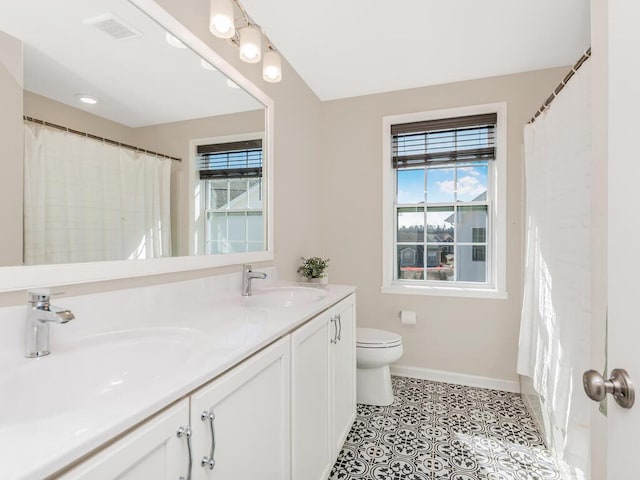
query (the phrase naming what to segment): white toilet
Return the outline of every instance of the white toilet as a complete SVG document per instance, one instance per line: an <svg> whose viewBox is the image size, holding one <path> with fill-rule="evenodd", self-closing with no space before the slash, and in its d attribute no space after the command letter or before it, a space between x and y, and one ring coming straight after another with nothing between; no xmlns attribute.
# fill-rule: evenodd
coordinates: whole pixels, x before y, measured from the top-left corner
<svg viewBox="0 0 640 480"><path fill-rule="evenodd" d="M357 394L357 402L364 404L382 406L390 405L393 401L393 395L389 365L399 360L403 353L402 338L399 334L379 329L365 328L356 328Z"/></svg>

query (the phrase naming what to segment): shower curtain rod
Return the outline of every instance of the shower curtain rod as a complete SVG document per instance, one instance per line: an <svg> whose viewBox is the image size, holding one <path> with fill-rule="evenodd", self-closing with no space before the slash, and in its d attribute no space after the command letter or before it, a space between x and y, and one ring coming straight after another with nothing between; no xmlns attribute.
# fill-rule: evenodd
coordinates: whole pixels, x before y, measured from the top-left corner
<svg viewBox="0 0 640 480"><path fill-rule="evenodd" d="M182 158L175 157L160 153L112 140L85 132L79 131L53 123L27 116L23 116L23 119L30 122L57 129L96 140L123 148L131 149L139 152L143 152L153 156L170 159L175 161L182 162Z"/></svg>
<svg viewBox="0 0 640 480"><path fill-rule="evenodd" d="M566 85L578 70L591 55L591 46L586 51L560 83L552 93L542 105L528 122L530 124L534 123L538 116L540 116L550 105L559 93Z"/></svg>

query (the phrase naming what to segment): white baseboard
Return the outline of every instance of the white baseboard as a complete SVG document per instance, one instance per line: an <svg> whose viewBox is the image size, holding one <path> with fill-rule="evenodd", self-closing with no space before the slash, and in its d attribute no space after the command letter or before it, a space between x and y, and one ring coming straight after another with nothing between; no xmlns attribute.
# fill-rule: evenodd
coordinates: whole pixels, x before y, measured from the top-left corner
<svg viewBox="0 0 640 480"><path fill-rule="evenodd" d="M391 365L390 370L393 375L415 378L433 381L457 384L480 388L492 389L516 393L520 393L520 385L518 381L511 381L500 379L478 376L425 368L399 365Z"/></svg>

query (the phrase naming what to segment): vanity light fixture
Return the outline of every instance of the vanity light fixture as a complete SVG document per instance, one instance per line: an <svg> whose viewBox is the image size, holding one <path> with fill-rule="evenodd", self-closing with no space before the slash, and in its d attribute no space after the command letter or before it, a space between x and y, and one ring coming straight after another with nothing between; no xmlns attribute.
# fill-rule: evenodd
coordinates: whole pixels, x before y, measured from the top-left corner
<svg viewBox="0 0 640 480"><path fill-rule="evenodd" d="M240 55L240 59L248 63L258 63L261 59L261 44L262 36L260 30L255 26L250 25L239 29L240 40L239 51Z"/></svg>
<svg viewBox="0 0 640 480"><path fill-rule="evenodd" d="M227 78L226 83L228 87L235 89L239 89L240 87L234 82L231 79Z"/></svg>
<svg viewBox="0 0 640 480"><path fill-rule="evenodd" d="M79 94L75 96L79 101L85 104L90 105L94 105L98 103L99 99L93 96L84 94Z"/></svg>
<svg viewBox="0 0 640 480"><path fill-rule="evenodd" d="M268 82L275 83L279 82L282 78L281 57L279 53L271 50L265 53L263 63L263 79Z"/></svg>
<svg viewBox="0 0 640 480"><path fill-rule="evenodd" d="M226 39L229 44L239 48L239 55L241 60L248 63L258 63L262 58L262 48L264 44L265 50L263 68L263 79L268 82L275 83L280 82L282 78L282 60L280 55L261 27L251 19L239 0L210 0L210 29L213 35ZM234 15L239 12L238 18Z"/></svg>
<svg viewBox="0 0 640 480"><path fill-rule="evenodd" d="M235 19L233 1L231 0L210 0L210 10L209 27L212 34L220 38L226 39L231 38L235 35Z"/></svg>

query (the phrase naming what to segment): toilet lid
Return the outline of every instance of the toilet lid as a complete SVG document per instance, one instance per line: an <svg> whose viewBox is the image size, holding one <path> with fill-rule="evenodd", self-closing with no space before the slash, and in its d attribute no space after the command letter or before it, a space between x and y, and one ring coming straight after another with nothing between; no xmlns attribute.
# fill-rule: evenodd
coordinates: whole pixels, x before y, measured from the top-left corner
<svg viewBox="0 0 640 480"><path fill-rule="evenodd" d="M400 335L395 333L379 329L365 328L356 328L356 346L367 348L387 348L401 345L402 339Z"/></svg>

